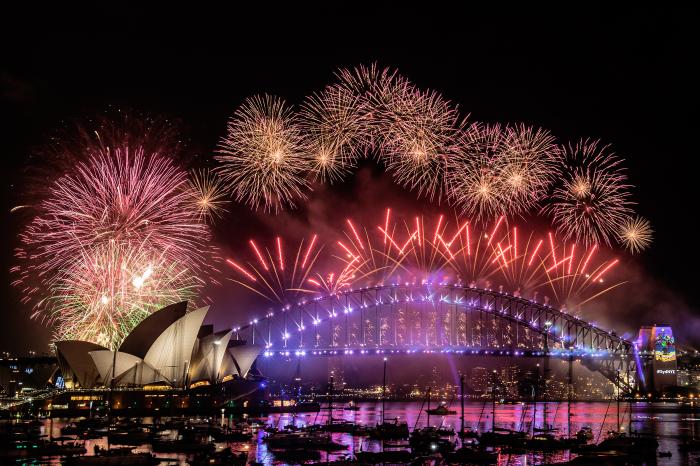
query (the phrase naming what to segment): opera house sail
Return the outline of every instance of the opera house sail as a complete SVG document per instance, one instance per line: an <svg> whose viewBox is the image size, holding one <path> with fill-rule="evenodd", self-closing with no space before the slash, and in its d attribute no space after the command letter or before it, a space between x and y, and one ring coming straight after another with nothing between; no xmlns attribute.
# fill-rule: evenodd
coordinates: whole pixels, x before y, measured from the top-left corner
<svg viewBox="0 0 700 466"><path fill-rule="evenodd" d="M236 378L246 379L254 362L262 348L232 339L233 330L226 329L215 332L212 325L202 325L210 308L206 307L187 312L187 302L181 302L163 308L142 321L124 340L116 352L93 343L82 341L60 341L56 343L56 354L66 388L133 387L146 387L156 385L178 388L189 388L226 382Z"/></svg>

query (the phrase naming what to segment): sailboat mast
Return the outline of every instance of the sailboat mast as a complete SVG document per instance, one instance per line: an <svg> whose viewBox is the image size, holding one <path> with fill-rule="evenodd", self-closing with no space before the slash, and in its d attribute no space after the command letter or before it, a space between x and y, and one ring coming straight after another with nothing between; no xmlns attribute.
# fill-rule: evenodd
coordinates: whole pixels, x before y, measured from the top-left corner
<svg viewBox="0 0 700 466"><path fill-rule="evenodd" d="M431 388L432 387L428 386L427 391L427 408L426 412L427 416L426 427L430 427L430 416Z"/></svg>
<svg viewBox="0 0 700 466"><path fill-rule="evenodd" d="M620 376L620 372L621 371L617 370L616 383L617 387L616 408L616 412L617 432L621 431L620 430Z"/></svg>
<svg viewBox="0 0 700 466"><path fill-rule="evenodd" d="M464 431L465 418L464 417L464 374L460 374L460 391L461 413L461 428L460 432L463 433Z"/></svg>
<svg viewBox="0 0 700 466"><path fill-rule="evenodd" d="M385 357L383 361L383 373L382 396L382 410L381 419L383 425L385 421L385 410L386 388L386 378L387 362L387 358Z"/></svg>
<svg viewBox="0 0 700 466"><path fill-rule="evenodd" d="M572 378L573 360L573 356L570 354L568 364L568 379L567 402L567 436L571 438L571 404L573 392Z"/></svg>
<svg viewBox="0 0 700 466"><path fill-rule="evenodd" d="M328 417L327 424L331 424L332 422L333 408L333 397L334 383L334 379L333 375L330 376L329 389L329 398L328 413Z"/></svg>
<svg viewBox="0 0 700 466"><path fill-rule="evenodd" d="M496 418L496 371L494 368L493 372L492 387L492 432L495 432Z"/></svg>

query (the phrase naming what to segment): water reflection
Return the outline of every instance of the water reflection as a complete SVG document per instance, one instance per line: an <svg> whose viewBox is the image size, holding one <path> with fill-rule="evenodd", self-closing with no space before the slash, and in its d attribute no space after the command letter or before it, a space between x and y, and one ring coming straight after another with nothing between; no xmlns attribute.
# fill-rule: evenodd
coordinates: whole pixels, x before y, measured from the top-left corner
<svg viewBox="0 0 700 466"><path fill-rule="evenodd" d="M622 429L657 435L660 444L659 451L671 451L673 456L669 458L659 458L658 464L671 465L696 464L700 453L681 454L677 449L682 437L700 437L700 409L696 412L694 407L682 407L676 403L640 403L630 406L622 403L619 413L614 403L572 403L570 427L572 434L584 427L590 427L596 439L603 439L608 431L615 430L618 420ZM533 427L544 427L545 405L539 402L535 410L532 405L519 404L497 404L495 408L495 420L498 427L531 432ZM410 402L386 403L385 418L395 418L408 423L410 429L427 425L460 428L459 405L451 406L458 414L443 416L428 416L420 410L422 403ZM317 423L327 423L329 412L325 409L318 413L296 414L274 414L266 418L248 421L262 425L272 425L281 429L290 424L301 427ZM342 433L333 433L333 440L347 446L347 450L329 454L322 452L321 461L334 460L357 451L381 451L384 445L379 441ZM262 429L257 429L253 443L219 443L219 447L230 446L234 452L249 452L249 461L256 461L267 465L278 464L262 440L265 434ZM493 421L491 402L465 402L465 427L483 432L491 429ZM360 411L343 410L341 406L333 411L333 418L346 420L362 425L374 426L381 418L381 403L359 403ZM569 452L559 452L551 454L499 455L499 465L525 465L569 460ZM557 435L568 435L567 403L546 403L547 423L557 430ZM72 420L46 420L42 433L57 437L61 435L60 429ZM88 454L92 454L96 445L103 449L108 445L105 438L84 441ZM187 456L180 454L159 454L158 457L167 458L180 464L187 464ZM150 451L149 445L143 445L135 451ZM147 417L144 422L152 422Z"/></svg>

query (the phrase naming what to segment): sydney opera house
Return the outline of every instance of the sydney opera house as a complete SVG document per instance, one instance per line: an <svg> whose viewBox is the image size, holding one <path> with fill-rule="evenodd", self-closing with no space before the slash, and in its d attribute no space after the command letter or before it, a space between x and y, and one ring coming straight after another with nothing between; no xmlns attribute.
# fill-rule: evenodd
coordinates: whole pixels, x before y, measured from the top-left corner
<svg viewBox="0 0 700 466"><path fill-rule="evenodd" d="M247 378L261 348L232 338L233 331L229 329L215 332L212 325L202 325L209 307L200 308L187 313L187 302L180 302L166 307L154 313L140 323L123 341L117 351L112 350L90 342L73 340L56 342L56 353L62 378L67 389L87 389L113 387L174 388L193 388Z"/></svg>

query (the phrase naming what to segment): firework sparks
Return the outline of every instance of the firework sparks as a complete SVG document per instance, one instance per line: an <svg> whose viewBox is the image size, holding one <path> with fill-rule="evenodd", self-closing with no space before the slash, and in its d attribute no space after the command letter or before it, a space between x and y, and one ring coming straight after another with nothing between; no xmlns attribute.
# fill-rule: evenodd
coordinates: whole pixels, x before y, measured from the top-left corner
<svg viewBox="0 0 700 466"><path fill-rule="evenodd" d="M197 170L190 173L188 191L191 198L192 207L196 212L201 221L207 221L212 223L217 219L221 218L226 211L226 205L228 204L227 195L222 184L219 181L217 176L209 170Z"/></svg>
<svg viewBox="0 0 700 466"><path fill-rule="evenodd" d="M616 237L622 225L632 214L629 189L621 164L622 160L610 152L607 146L601 146L598 141L581 140L578 144L565 147L561 159L560 184L554 189L550 203L545 206L544 211L551 214L553 222L560 234L566 239L572 239L588 245L600 243L610 245L612 239Z"/></svg>
<svg viewBox="0 0 700 466"><path fill-rule="evenodd" d="M619 236L619 240L625 248L634 254L640 252L645 249L651 244L653 237L653 230L649 221L641 217L637 217L635 218L630 218L623 223L618 234Z"/></svg>
<svg viewBox="0 0 700 466"><path fill-rule="evenodd" d="M255 209L261 208L267 211L277 211L286 206L294 207L296 198L306 199L305 191L309 186L305 176L312 167L303 135L291 111L280 99L270 96L257 96L246 100L229 121L226 136L220 141L217 159L221 164L218 170L225 182L227 182L236 200L244 203Z"/></svg>
<svg viewBox="0 0 700 466"><path fill-rule="evenodd" d="M457 111L436 92L421 91L405 83L400 89L392 94L387 107L382 116L385 121L385 134L381 151L386 160L387 168L393 175L398 184L417 192L418 196L424 196L431 200L443 197L446 160L456 151L455 137L461 128Z"/></svg>
<svg viewBox="0 0 700 466"><path fill-rule="evenodd" d="M308 278L307 281L316 287L321 294L326 295L335 295L344 291L345 290L350 289L356 277L356 272L355 261L349 261L338 273L334 272L330 272L325 275L317 272L317 278Z"/></svg>
<svg viewBox="0 0 700 466"><path fill-rule="evenodd" d="M314 171L319 179L330 183L341 180L355 167L356 160L363 155L363 150L367 143L366 139L367 133L364 122L362 102L360 97L340 85L329 86L322 92L308 97L303 105L299 115L300 125L304 132L311 157Z"/></svg>
<svg viewBox="0 0 700 466"><path fill-rule="evenodd" d="M503 133L499 125L483 125L475 123L469 126L463 134L461 148L456 155L448 161L447 178L449 196L454 204L466 217L480 219L496 217L504 213L510 213L510 206L508 201L513 199L506 195L506 191L497 163L503 143Z"/></svg>
<svg viewBox="0 0 700 466"><path fill-rule="evenodd" d="M503 192L504 202L509 206L508 210L511 215L520 215L529 211L543 199L554 178L558 148L553 137L547 131L522 125L505 129L505 135L502 140L502 148L496 161L501 181L504 187Z"/></svg>

